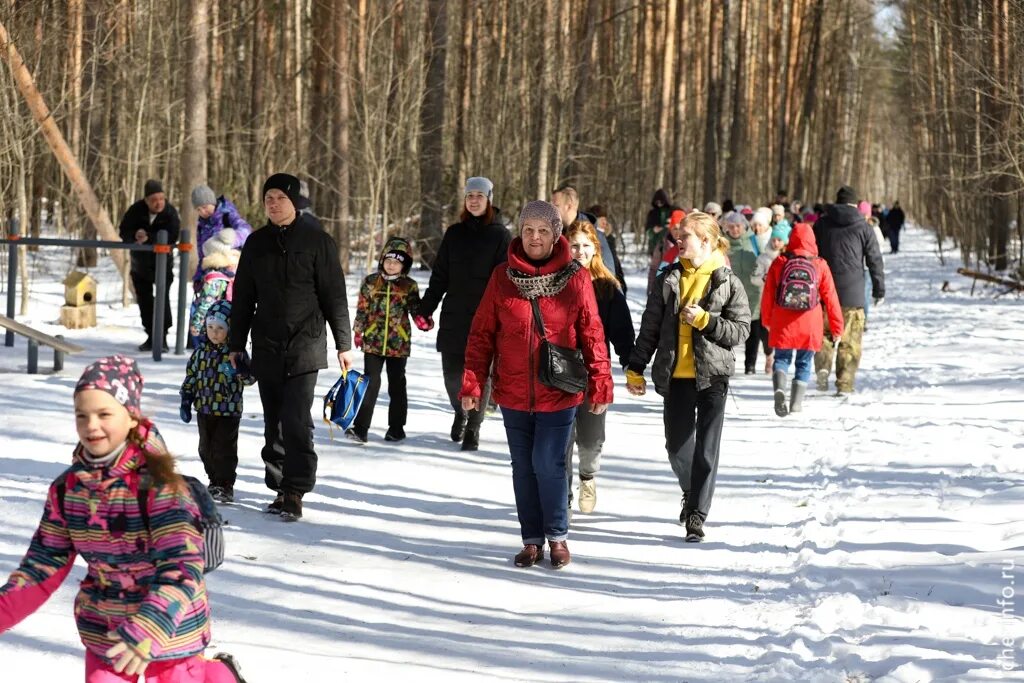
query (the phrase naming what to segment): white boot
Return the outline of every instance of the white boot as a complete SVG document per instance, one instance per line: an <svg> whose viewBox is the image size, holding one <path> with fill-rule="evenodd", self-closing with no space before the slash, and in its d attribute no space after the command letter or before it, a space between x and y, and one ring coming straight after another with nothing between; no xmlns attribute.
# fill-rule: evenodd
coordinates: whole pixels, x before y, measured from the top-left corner
<svg viewBox="0 0 1024 683"><path fill-rule="evenodd" d="M580 512L587 514L591 513L594 509L596 505L596 479L593 478L585 480L581 479L579 493L579 506Z"/></svg>

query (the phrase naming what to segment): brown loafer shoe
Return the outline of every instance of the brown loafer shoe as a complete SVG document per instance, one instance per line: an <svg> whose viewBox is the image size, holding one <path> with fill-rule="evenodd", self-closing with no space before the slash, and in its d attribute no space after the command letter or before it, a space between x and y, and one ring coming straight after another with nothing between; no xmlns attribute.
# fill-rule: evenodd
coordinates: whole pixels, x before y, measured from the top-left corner
<svg viewBox="0 0 1024 683"><path fill-rule="evenodd" d="M520 552L515 556L514 561L515 565L519 567L530 567L543 560L544 551L542 546L535 544L526 544Z"/></svg>
<svg viewBox="0 0 1024 683"><path fill-rule="evenodd" d="M557 569L561 568L570 563L571 559L569 550L565 541L549 541L551 567Z"/></svg>

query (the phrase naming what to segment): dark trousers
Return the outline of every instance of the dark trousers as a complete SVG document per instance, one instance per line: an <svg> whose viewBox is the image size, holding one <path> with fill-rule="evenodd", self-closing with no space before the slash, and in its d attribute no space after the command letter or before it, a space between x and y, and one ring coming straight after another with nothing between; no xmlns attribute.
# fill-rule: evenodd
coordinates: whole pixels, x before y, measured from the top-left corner
<svg viewBox="0 0 1024 683"><path fill-rule="evenodd" d="M758 352L758 347L760 344L766 356L770 351L767 341L768 339L768 331L763 325L759 317L751 319L749 335L745 343L745 370L756 369L756 365Z"/></svg>
<svg viewBox="0 0 1024 683"><path fill-rule="evenodd" d="M716 377L708 388L698 392L695 379L672 379L664 405L664 423L668 458L682 490L688 497L688 508L696 510L705 520L709 511L715 487L728 386L728 379Z"/></svg>
<svg viewBox="0 0 1024 683"><path fill-rule="evenodd" d="M478 431L484 418L486 409L490 401L492 383L489 377L482 391L479 403L480 409L467 412L462 409L459 395L462 385L465 359L463 354L442 352L442 368L445 386L451 405L456 413L467 418L467 429Z"/></svg>
<svg viewBox="0 0 1024 683"><path fill-rule="evenodd" d="M199 434L199 455L202 460L210 485L232 488L235 483L238 460L237 448L240 420L240 416L218 416L199 413L197 419Z"/></svg>
<svg viewBox="0 0 1024 683"><path fill-rule="evenodd" d="M131 277L136 296L142 322L147 338L153 339L152 329L155 299L154 294L157 284L151 279L132 273ZM167 332L172 326L171 307L169 299L170 290L173 277L169 274L167 278L165 290L164 338Z"/></svg>
<svg viewBox="0 0 1024 683"><path fill-rule="evenodd" d="M543 545L545 537L550 541L565 541L568 533L568 488L565 475L565 451L576 412L575 407L553 412L527 412L502 407L502 411L511 458L515 499L523 543Z"/></svg>
<svg viewBox="0 0 1024 683"><path fill-rule="evenodd" d="M314 488L317 463L317 457L313 443L313 426L311 410L318 371L288 377L259 377L258 386L264 412L264 423L265 445L261 453L265 466L265 482L269 489L279 492L306 493Z"/></svg>
<svg viewBox="0 0 1024 683"><path fill-rule="evenodd" d="M373 354L364 354L364 376L369 380L360 410L354 423L354 427L358 433L364 434L369 431L375 406L381 386L381 372L386 365L388 384L389 405L388 426L404 428L407 420L408 406L406 372L407 357L386 357Z"/></svg>
<svg viewBox="0 0 1024 683"><path fill-rule="evenodd" d="M567 445L565 457L566 479L569 490L569 498L572 499L573 461L574 452L578 449L579 455L579 473L581 480L593 478L600 471L600 461L606 434L605 430L607 411L598 415L593 414L590 410L591 405L588 400L578 408Z"/></svg>
<svg viewBox="0 0 1024 683"><path fill-rule="evenodd" d="M892 228L889 232L889 240L891 249L891 253L895 254L899 252L900 232L901 228Z"/></svg>

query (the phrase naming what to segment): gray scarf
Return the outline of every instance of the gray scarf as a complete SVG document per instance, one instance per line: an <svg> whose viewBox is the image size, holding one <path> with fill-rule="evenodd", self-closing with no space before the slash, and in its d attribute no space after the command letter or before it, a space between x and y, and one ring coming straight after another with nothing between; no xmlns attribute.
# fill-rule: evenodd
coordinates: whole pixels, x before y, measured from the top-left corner
<svg viewBox="0 0 1024 683"><path fill-rule="evenodd" d="M553 273L542 275L533 275L508 267L507 274L512 283L517 287L521 296L528 300L532 300L541 297L549 297L557 295L563 289L582 266L578 261L572 259L567 266Z"/></svg>

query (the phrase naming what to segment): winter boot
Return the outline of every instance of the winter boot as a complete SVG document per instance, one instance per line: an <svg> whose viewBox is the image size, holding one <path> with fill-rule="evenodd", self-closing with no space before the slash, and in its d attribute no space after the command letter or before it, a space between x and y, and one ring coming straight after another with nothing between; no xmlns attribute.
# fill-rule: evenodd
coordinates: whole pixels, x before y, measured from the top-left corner
<svg viewBox="0 0 1024 683"><path fill-rule="evenodd" d="M475 428L466 428L463 436L461 450L464 451L477 451L479 448L479 427Z"/></svg>
<svg viewBox="0 0 1024 683"><path fill-rule="evenodd" d="M302 518L303 514L302 509L302 493L284 493L284 500L282 509L280 514L282 521L291 522L297 521Z"/></svg>
<svg viewBox="0 0 1024 683"><path fill-rule="evenodd" d="M571 559L569 550L565 541L549 541L550 553L550 560L552 568L559 569L570 563Z"/></svg>
<svg viewBox="0 0 1024 683"><path fill-rule="evenodd" d="M788 413L786 402L786 397L785 390L787 379L786 373L781 371L776 371L773 373L774 407L776 415L780 417L785 417Z"/></svg>
<svg viewBox="0 0 1024 683"><path fill-rule="evenodd" d="M802 411L802 402L806 391L807 383L805 382L794 379L791 386L791 394L789 412L792 413L797 413Z"/></svg>
<svg viewBox="0 0 1024 683"><path fill-rule="evenodd" d="M686 521L685 526L687 535L686 542L698 542L702 541L704 537L703 524L703 519L697 511L691 511Z"/></svg>
<svg viewBox="0 0 1024 683"><path fill-rule="evenodd" d="M587 514L592 513L596 505L596 478L580 479L580 491L579 506L580 512Z"/></svg>
<svg viewBox="0 0 1024 683"><path fill-rule="evenodd" d="M360 431L355 427L350 427L345 432L346 437L357 444L364 445L368 442L368 433Z"/></svg>
<svg viewBox="0 0 1024 683"><path fill-rule="evenodd" d="M462 442L465 433L467 421L467 416L456 413L452 426L450 435L452 442Z"/></svg>
<svg viewBox="0 0 1024 683"><path fill-rule="evenodd" d="M818 391L823 392L828 391L828 384L830 373L828 369L819 369L816 373L816 387Z"/></svg>
<svg viewBox="0 0 1024 683"><path fill-rule="evenodd" d="M284 494L279 492L271 503L268 504L264 511L269 514L279 515L282 511L284 503Z"/></svg>
<svg viewBox="0 0 1024 683"><path fill-rule="evenodd" d="M405 439L406 435L403 427L399 426L390 426L385 436L385 441L392 442L399 442Z"/></svg>
<svg viewBox="0 0 1024 683"><path fill-rule="evenodd" d="M542 545L532 544L526 544L520 552L514 557L514 564L518 567L530 567L543 560L544 550Z"/></svg>
<svg viewBox="0 0 1024 683"><path fill-rule="evenodd" d="M230 672L236 682L237 683L246 683L245 679L242 676L240 667L235 659L232 655L225 653L219 653L213 657L213 661L219 662L221 664Z"/></svg>

